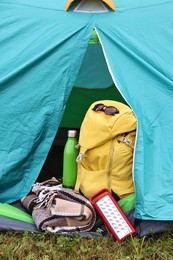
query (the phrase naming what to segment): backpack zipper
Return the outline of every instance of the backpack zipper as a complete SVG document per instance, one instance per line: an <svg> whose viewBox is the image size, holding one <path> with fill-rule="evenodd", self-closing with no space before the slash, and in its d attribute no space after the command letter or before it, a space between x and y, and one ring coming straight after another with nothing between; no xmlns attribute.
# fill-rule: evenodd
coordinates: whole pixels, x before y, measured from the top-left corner
<svg viewBox="0 0 173 260"><path fill-rule="evenodd" d="M115 145L116 137L114 137L111 143L111 146L109 156L110 160L109 158L108 171L108 188L110 191L111 193L111 174L113 163L113 158L115 147Z"/></svg>

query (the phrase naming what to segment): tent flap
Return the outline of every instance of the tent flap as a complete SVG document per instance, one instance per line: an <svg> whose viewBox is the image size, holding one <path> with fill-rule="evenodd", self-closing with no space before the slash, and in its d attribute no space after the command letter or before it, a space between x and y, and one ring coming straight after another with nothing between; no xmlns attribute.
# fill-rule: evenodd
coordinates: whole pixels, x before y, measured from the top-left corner
<svg viewBox="0 0 173 260"><path fill-rule="evenodd" d="M0 159L0 188L1 192L0 197L0 202L12 202L26 195L39 174L53 141L62 118L66 103L76 78L86 49L92 32L93 26L90 17L81 18L80 26L77 20L70 19L70 23L74 23L74 27L70 27L68 22L64 23L68 14L64 12L59 12L43 8L37 8L23 4L19 1L16 5L1 3L0 12L0 16L4 26L1 29L1 57L2 61L0 67L0 112L1 122L0 127L1 139L0 150L1 154ZM82 37L82 42L78 42Z"/></svg>

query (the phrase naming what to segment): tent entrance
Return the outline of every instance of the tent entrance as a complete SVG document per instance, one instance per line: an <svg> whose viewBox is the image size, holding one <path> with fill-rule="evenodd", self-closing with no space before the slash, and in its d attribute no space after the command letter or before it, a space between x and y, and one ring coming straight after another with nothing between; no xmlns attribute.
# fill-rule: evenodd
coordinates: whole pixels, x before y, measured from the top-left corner
<svg viewBox="0 0 173 260"><path fill-rule="evenodd" d="M108 69L102 48L97 37L95 30L94 30L89 44L87 49L82 63L77 77L73 88L69 97L63 117L59 128L53 143L46 160L42 169L39 177L39 181L43 181L51 177L61 177L62 173L62 169L63 153L64 147L67 137L67 129L77 129L79 134L80 127L86 112L89 106L94 102L98 100L111 99L121 102L126 103L124 99L114 84Z"/></svg>

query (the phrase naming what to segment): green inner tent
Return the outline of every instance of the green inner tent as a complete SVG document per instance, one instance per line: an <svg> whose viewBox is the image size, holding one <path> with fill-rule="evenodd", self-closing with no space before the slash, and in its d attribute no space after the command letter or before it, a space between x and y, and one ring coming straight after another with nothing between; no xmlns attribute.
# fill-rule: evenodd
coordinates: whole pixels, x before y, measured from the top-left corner
<svg viewBox="0 0 173 260"><path fill-rule="evenodd" d="M64 114L61 122L60 127L69 128L69 127L76 128L80 128L81 123L89 106L96 100L109 99L113 99L121 102L126 103L124 99L114 84L108 69L103 52L102 48L95 30L93 30L87 49L80 68L79 72L68 100L66 106Z"/></svg>
<svg viewBox="0 0 173 260"><path fill-rule="evenodd" d="M110 99L112 99L113 96L115 100L116 100L120 102L126 103L125 101L114 85L110 86L111 87L100 89L84 89L75 87L73 88L68 101L66 107L60 126L60 127L65 128L70 128L68 127L75 128L80 128L80 126L87 110L92 103L97 100ZM82 103L81 100L81 96L82 98Z"/></svg>

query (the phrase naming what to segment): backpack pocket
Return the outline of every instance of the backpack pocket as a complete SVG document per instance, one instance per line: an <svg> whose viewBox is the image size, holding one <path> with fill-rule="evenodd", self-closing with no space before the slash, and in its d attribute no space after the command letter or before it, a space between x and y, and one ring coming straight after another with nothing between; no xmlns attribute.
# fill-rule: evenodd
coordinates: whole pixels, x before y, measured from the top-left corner
<svg viewBox="0 0 173 260"><path fill-rule="evenodd" d="M111 172L111 189L121 198L122 198L134 192L135 190L134 183L132 175L133 160L133 156L135 141L135 135L136 133L137 132L133 131L129 133L124 135L119 135L117 138L115 146L116 147L114 153L114 161L113 166Z"/></svg>
<svg viewBox="0 0 173 260"><path fill-rule="evenodd" d="M89 199L90 197L100 190L104 188L109 188L109 180L107 172L105 170L95 171L90 171L85 169L82 164L78 164L78 173L75 187L74 191L78 193L80 192L87 198Z"/></svg>

